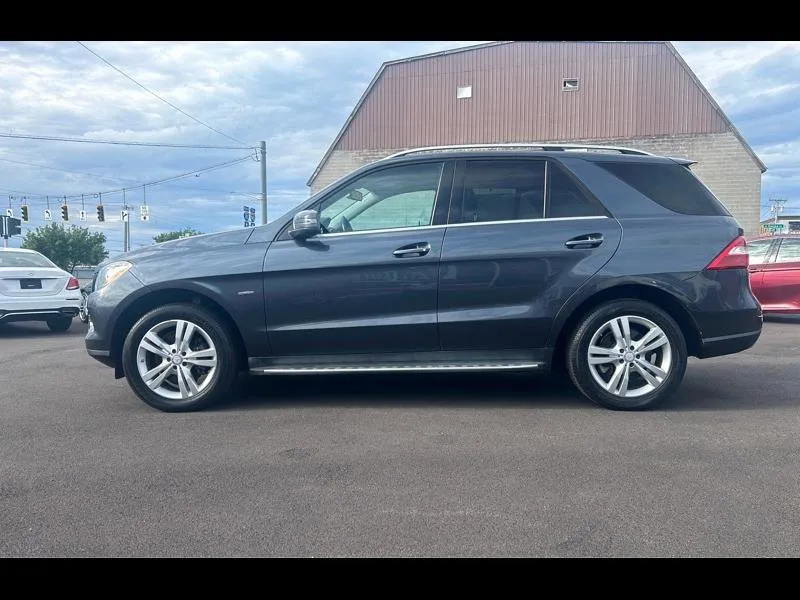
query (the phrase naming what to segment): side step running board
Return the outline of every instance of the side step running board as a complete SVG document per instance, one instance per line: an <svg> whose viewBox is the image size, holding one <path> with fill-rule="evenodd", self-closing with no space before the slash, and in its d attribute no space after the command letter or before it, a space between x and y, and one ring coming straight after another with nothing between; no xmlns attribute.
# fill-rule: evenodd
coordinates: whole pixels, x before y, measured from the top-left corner
<svg viewBox="0 0 800 600"><path fill-rule="evenodd" d="M255 375L268 374L314 374L339 373L390 372L446 372L469 371L520 370L528 370L542 367L544 363L534 362L505 362L503 363L465 363L443 364L380 364L364 366L349 365L299 366L280 365L261 367L250 369L250 373Z"/></svg>

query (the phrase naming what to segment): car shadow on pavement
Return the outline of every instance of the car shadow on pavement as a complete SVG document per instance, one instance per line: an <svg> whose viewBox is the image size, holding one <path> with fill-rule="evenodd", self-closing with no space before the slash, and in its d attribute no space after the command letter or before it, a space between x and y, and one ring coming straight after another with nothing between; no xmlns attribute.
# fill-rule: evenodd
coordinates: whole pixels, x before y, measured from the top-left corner
<svg viewBox="0 0 800 600"><path fill-rule="evenodd" d="M74 319L73 323L70 328L65 332L54 333L50 331L45 323L36 321L9 323L0 323L0 340L7 339L19 339L46 336L85 335L87 326L81 323L79 319Z"/></svg>
<svg viewBox="0 0 800 600"><path fill-rule="evenodd" d="M764 315L764 322L785 323L791 323L800 325L800 315L781 315L776 314L772 315Z"/></svg>
<svg viewBox="0 0 800 600"><path fill-rule="evenodd" d="M569 380L555 376L508 373L490 375L474 373L452 374L389 374L379 374L248 377L244 375L239 382L237 393L218 406L216 410L258 409L267 407L352 406L389 408L465 406L480 407L537 407L580 408L595 407L593 403L578 393Z"/></svg>

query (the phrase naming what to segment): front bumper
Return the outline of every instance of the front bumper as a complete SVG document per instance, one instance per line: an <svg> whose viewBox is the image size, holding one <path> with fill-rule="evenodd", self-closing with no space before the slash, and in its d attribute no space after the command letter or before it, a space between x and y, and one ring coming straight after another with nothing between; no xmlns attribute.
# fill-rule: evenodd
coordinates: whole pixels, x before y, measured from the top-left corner
<svg viewBox="0 0 800 600"><path fill-rule="evenodd" d="M88 355L109 367L119 367L118 361L119 357L115 356L114 347L115 328L118 320L137 290L141 290L145 286L129 270L111 284L89 294L86 305L89 317L89 326L85 339L85 345Z"/></svg>

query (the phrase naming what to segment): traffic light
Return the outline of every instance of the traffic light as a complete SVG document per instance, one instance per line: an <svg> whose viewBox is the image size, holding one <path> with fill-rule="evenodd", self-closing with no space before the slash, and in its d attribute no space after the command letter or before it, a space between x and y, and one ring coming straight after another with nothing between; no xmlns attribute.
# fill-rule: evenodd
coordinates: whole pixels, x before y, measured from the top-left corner
<svg viewBox="0 0 800 600"><path fill-rule="evenodd" d="M22 205L21 208L21 219L24 223L29 221L29 217L28 206L26 205Z"/></svg>
<svg viewBox="0 0 800 600"><path fill-rule="evenodd" d="M69 220L68 208L69 207L65 204L61 206L61 216L62 220L67 221Z"/></svg>
<svg viewBox="0 0 800 600"><path fill-rule="evenodd" d="M104 217L104 205L100 204L96 206L97 212L97 218L99 222L104 222L105 218Z"/></svg>

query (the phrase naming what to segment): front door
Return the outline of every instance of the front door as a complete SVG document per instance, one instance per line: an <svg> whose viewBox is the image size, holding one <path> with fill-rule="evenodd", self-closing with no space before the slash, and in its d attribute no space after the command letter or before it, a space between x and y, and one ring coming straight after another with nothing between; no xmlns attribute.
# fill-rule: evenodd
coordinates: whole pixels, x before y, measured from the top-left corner
<svg viewBox="0 0 800 600"><path fill-rule="evenodd" d="M608 217L603 206L581 190L567 171L557 163L545 160L500 158L462 161L458 163L448 226L443 245L439 284L439 330L442 350L512 350L541 348L545 346L551 324L558 311L571 294L611 258L621 240L621 228L616 220Z"/></svg>
<svg viewBox="0 0 800 600"><path fill-rule="evenodd" d="M438 349L436 322L437 276L444 232L445 211L436 210L437 203L449 200L452 165L430 161L389 167L370 172L333 190L322 199L318 207L324 233L304 241L296 241L283 233L267 250L264 269L267 328L271 347L276 356L433 351Z"/></svg>

